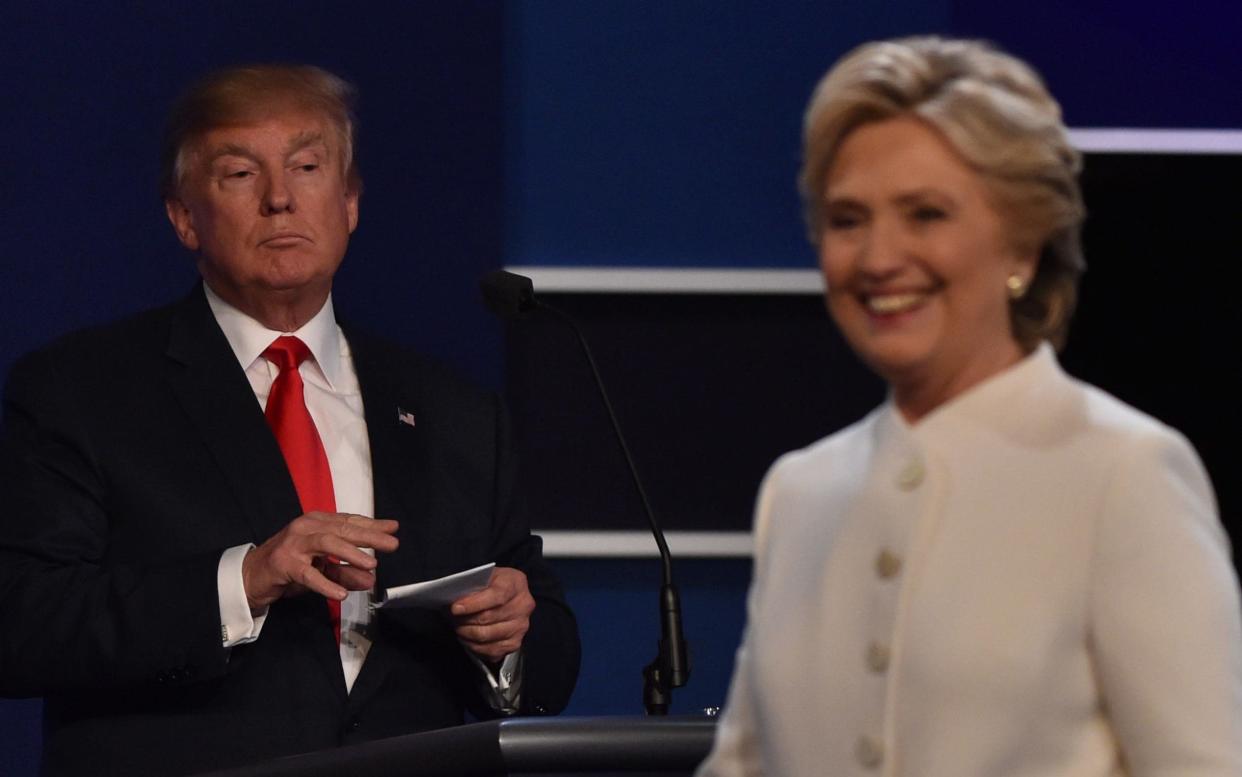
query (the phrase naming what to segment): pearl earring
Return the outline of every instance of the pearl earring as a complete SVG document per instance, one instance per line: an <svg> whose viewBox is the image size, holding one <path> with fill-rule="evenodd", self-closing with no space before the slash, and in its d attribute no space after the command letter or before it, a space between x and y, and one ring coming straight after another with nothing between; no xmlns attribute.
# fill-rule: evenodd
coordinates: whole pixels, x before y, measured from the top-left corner
<svg viewBox="0 0 1242 777"><path fill-rule="evenodd" d="M1009 295L1012 300L1017 300L1022 298L1025 294L1027 290L1027 282L1021 275L1014 273L1007 278L1006 285Z"/></svg>

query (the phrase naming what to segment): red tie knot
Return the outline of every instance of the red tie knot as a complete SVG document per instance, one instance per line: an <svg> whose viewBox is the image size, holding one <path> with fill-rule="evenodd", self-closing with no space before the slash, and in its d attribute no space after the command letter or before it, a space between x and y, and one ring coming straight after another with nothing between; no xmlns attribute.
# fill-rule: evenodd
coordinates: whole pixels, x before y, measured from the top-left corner
<svg viewBox="0 0 1242 777"><path fill-rule="evenodd" d="M295 369L310 356L310 351L307 345L297 337L291 336L280 336L261 354L264 358L275 364L282 373L289 369Z"/></svg>

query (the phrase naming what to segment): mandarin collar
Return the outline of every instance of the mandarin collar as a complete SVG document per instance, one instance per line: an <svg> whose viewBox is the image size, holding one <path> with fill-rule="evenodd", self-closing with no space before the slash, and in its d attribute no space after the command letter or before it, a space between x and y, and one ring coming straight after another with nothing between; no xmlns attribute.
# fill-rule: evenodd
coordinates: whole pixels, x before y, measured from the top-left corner
<svg viewBox="0 0 1242 777"><path fill-rule="evenodd" d="M1021 397L1046 384L1049 378L1064 374L1058 362L1053 347L1045 341L1018 362L972 387L936 408L913 425L906 420L890 396L886 404L886 425L901 436L914 438L925 443L941 437L965 423L976 422L1002 429L1007 428L1026 407Z"/></svg>

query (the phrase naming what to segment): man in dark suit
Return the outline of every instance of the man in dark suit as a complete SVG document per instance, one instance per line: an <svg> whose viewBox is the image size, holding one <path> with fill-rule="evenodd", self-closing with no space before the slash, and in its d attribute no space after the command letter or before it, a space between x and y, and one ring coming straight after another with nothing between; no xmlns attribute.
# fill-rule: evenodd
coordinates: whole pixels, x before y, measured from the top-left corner
<svg viewBox="0 0 1242 777"><path fill-rule="evenodd" d="M44 772L51 774L183 774L460 723L466 714L554 713L565 706L577 675L579 651L576 624L522 516L510 510L512 479L504 415L497 400L409 352L335 322L331 285L358 217L360 179L354 166L349 85L315 67L262 66L218 72L188 92L171 114L163 161L167 214L181 242L194 253L203 283L180 302L62 340L19 361L9 376L0 442L0 485L8 509L0 516L0 694L45 697ZM456 600L447 611L371 609L369 592L467 569L489 561L497 564L485 589ZM307 419L300 439L282 431L278 404ZM277 340L299 355L282 362ZM305 470L303 452L323 469Z"/></svg>

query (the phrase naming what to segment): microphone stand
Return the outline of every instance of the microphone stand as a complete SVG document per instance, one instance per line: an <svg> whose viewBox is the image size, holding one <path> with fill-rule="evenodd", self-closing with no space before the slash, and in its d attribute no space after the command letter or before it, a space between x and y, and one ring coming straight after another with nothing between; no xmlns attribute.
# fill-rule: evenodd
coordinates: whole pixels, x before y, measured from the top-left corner
<svg viewBox="0 0 1242 777"><path fill-rule="evenodd" d="M617 440L628 467L659 550L662 564L662 582L659 599L661 634L656 657L643 670L644 684L643 701L647 715L667 715L672 698L672 689L686 685L690 672L689 652L683 629L679 593L673 581L671 558L664 535L655 517L589 346L575 320L567 314L533 297L526 301L568 324L576 336L588 363Z"/></svg>

